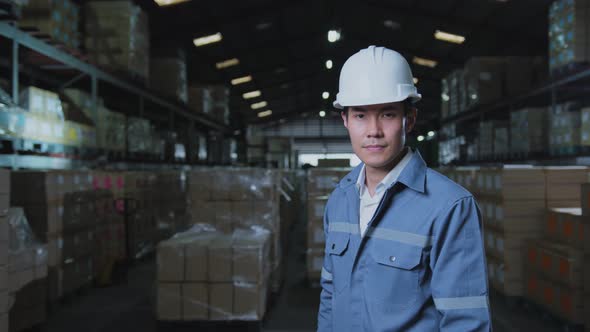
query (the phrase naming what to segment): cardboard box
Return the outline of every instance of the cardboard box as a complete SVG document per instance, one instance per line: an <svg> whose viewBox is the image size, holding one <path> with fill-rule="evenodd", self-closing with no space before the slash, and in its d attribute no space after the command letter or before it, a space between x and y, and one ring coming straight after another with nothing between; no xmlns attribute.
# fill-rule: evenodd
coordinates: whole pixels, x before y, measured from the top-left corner
<svg viewBox="0 0 590 332"><path fill-rule="evenodd" d="M526 292L525 296L529 299L545 308L555 315L566 320L574 324L582 324L584 321L584 296L580 289L566 287L555 282L548 280L541 276L528 272L526 282Z"/></svg>
<svg viewBox="0 0 590 332"><path fill-rule="evenodd" d="M578 250L567 246L551 243L547 241L531 241L527 247L527 258L526 263L531 271L538 274L544 278L567 286L573 288L583 288L583 254L582 250Z"/></svg>
<svg viewBox="0 0 590 332"><path fill-rule="evenodd" d="M581 215L583 209L579 208L554 208L548 210L547 213L545 225L545 236L550 240L560 243L569 245L575 248L582 249L584 248L584 226L588 221L586 216L586 218Z"/></svg>
<svg viewBox="0 0 590 332"><path fill-rule="evenodd" d="M162 281L179 282L185 279L185 247L176 243L165 242L159 243L157 250L157 280Z"/></svg>
<svg viewBox="0 0 590 332"><path fill-rule="evenodd" d="M182 283L182 304L183 312L182 319L186 321L197 320L207 320L209 317L209 291L206 283Z"/></svg>
<svg viewBox="0 0 590 332"><path fill-rule="evenodd" d="M328 196L319 196L315 197L311 197L307 200L308 222L322 223L324 215L325 209L326 203L327 205Z"/></svg>
<svg viewBox="0 0 590 332"><path fill-rule="evenodd" d="M181 309L182 301L181 284L177 283L163 283L158 283L157 304L157 316L159 320L182 320L183 317Z"/></svg>
<svg viewBox="0 0 590 332"><path fill-rule="evenodd" d="M209 273L209 282L230 282L233 280L232 267L232 253L231 238L223 237L210 243L209 248L208 265L207 269Z"/></svg>
<svg viewBox="0 0 590 332"><path fill-rule="evenodd" d="M30 226L36 236L43 241L47 241L49 236L54 235L61 234L63 227L62 221L63 213L63 208L56 202L48 202L47 204L39 205L27 205L23 206L24 211Z"/></svg>
<svg viewBox="0 0 590 332"><path fill-rule="evenodd" d="M234 283L234 289L233 310L234 318L238 320L262 320L264 317L266 306L266 302L268 286L265 284L261 284L241 283Z"/></svg>
<svg viewBox="0 0 590 332"><path fill-rule="evenodd" d="M197 242L193 242L187 244L185 248L185 255L184 259L185 263L185 271L184 280L192 282L204 282L208 280L208 252L207 243Z"/></svg>
<svg viewBox="0 0 590 332"><path fill-rule="evenodd" d="M269 272L269 264L268 260L270 253L270 247L269 236L253 238L254 239L234 239L233 248L233 255L232 259L233 269L233 281L251 283L262 283L266 282Z"/></svg>
<svg viewBox="0 0 590 332"><path fill-rule="evenodd" d="M230 320L233 316L233 308L234 288L232 283L209 283L209 316L210 320Z"/></svg>

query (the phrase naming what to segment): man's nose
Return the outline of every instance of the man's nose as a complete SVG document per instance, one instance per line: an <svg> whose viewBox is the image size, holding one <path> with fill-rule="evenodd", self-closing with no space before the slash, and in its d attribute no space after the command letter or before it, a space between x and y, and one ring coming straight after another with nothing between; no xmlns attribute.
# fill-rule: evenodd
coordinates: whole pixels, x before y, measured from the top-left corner
<svg viewBox="0 0 590 332"><path fill-rule="evenodd" d="M369 122L368 120L367 136L370 137L381 137L382 135L382 130L380 122L378 118L379 117L370 117Z"/></svg>

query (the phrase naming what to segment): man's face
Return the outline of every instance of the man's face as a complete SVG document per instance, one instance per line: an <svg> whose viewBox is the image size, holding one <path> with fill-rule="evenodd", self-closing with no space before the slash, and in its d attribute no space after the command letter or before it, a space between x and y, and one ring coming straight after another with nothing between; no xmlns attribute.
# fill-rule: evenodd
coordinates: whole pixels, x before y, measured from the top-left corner
<svg viewBox="0 0 590 332"><path fill-rule="evenodd" d="M413 129L416 119L417 112L415 108L411 107L404 117L404 108L406 107L403 102L396 102L374 105L349 107L347 112L341 112L344 125L348 130L354 153L363 161L367 167L376 168L383 168L390 169L394 166L393 162L405 146L406 134Z"/></svg>

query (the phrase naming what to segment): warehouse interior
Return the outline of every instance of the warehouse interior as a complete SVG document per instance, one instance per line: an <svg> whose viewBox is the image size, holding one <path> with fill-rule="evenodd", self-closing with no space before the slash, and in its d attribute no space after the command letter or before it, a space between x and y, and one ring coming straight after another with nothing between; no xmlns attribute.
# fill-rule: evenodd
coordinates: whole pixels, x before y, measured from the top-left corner
<svg viewBox="0 0 590 332"><path fill-rule="evenodd" d="M481 213L493 328L497 331L590 331L590 129L590 105L586 83L590 81L590 0L358 0L245 1L147 0L0 0L0 332L37 331L316 331L325 241L323 218L328 197L342 178L362 162L354 153L339 110L332 106L339 89L340 70L350 56L373 44L398 51L410 65L419 94L417 123L405 144L421 154L428 166L464 187L475 196Z"/></svg>

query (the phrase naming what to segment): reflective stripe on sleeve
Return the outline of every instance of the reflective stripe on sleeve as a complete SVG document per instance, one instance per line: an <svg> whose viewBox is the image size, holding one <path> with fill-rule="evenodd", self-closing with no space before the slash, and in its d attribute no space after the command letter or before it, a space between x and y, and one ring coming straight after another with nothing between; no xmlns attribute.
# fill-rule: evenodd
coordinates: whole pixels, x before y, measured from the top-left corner
<svg viewBox="0 0 590 332"><path fill-rule="evenodd" d="M472 297L464 297L442 298L434 298L435 307L439 310L445 310L468 309L480 309L489 307L488 300L488 296L476 296Z"/></svg>
<svg viewBox="0 0 590 332"><path fill-rule="evenodd" d="M326 269L322 267L321 274L321 278L322 278L328 281L332 281L333 279L333 277L331 273L326 270Z"/></svg>

